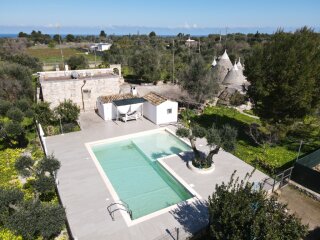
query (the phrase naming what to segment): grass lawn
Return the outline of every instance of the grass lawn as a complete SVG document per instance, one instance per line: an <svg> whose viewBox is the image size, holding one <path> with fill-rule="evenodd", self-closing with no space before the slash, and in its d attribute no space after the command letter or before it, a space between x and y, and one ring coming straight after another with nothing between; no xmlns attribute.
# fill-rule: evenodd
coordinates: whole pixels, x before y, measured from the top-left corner
<svg viewBox="0 0 320 240"><path fill-rule="evenodd" d="M31 56L39 58L41 62L46 63L54 63L61 62L61 54L60 49L52 48L54 49L48 48L35 49L33 48L29 48L25 51ZM65 60L75 55L81 55L85 56L88 61L95 61L95 57L92 53L87 55L83 52L74 48L63 48L62 51L63 51L63 55ZM96 56L96 61L101 61L101 57L100 56Z"/></svg>
<svg viewBox="0 0 320 240"><path fill-rule="evenodd" d="M252 110L244 110L243 112L247 114L255 116L255 115Z"/></svg>
<svg viewBox="0 0 320 240"><path fill-rule="evenodd" d="M232 108L222 107L207 107L201 116L197 116L195 120L201 125L208 128L214 123L218 126L225 124L228 124L234 127L238 130L238 135L236 149L233 154L248 163L255 166L261 170L269 174L285 169L292 166L297 155L299 144L298 139L287 139L286 142L281 142L275 146L264 148L255 144L246 132L250 124L254 123L261 124L260 120L243 114ZM301 154L311 150L306 147L301 152Z"/></svg>

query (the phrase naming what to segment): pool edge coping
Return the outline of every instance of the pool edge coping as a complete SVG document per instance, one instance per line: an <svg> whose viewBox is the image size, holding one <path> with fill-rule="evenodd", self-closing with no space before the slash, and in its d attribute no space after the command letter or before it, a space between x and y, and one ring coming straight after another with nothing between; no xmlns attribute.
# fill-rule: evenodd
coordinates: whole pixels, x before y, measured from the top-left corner
<svg viewBox="0 0 320 240"><path fill-rule="evenodd" d="M202 199L201 195L200 195L187 183L164 162L165 159L170 158L178 154L172 154L164 157L158 158L156 159L160 164L163 167L190 193L193 197L184 201L182 201L171 206L164 208L141 217L134 220L130 218L128 213L121 211L120 212L128 227L132 226L151 219L162 214L166 213L178 208L181 203L185 202L189 204L197 201ZM114 142L127 139L131 137L143 136L153 132L160 132L165 131L172 135L173 135L186 144L191 147L189 143L186 140L179 137L171 130L166 127L159 128L136 133L111 138L90 142L85 143L85 146L88 151L90 156L94 163L101 177L112 197L115 202L123 202L118 195L96 157L91 148L91 146L99 144L108 143ZM183 155L186 151L182 152ZM107 206L107 199L106 204Z"/></svg>

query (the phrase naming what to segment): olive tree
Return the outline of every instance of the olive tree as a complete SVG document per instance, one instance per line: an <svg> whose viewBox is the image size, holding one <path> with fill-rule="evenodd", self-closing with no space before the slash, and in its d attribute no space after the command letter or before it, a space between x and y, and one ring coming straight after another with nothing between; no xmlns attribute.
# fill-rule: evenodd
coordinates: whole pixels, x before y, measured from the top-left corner
<svg viewBox="0 0 320 240"><path fill-rule="evenodd" d="M227 151L234 151L236 144L237 130L229 125L223 125L221 129L219 129L213 124L211 128L207 129L197 124L190 120L186 120L188 121L184 121L184 126L177 129L176 134L181 137L187 138L190 142L190 144L194 154L193 165L197 167L206 167L204 168L210 167L213 161L213 156L218 153L221 148L225 149ZM209 153L204 157L196 147L196 139L205 137L208 145L210 149Z"/></svg>
<svg viewBox="0 0 320 240"><path fill-rule="evenodd" d="M294 215L289 213L286 209L286 205L279 203L274 196L268 197L261 185L257 188L255 184L249 182L250 177L249 173L241 182L238 178L234 179L235 173L233 173L229 182L217 185L215 191L208 199L209 215L209 231L210 239L224 240L225 239L259 239L263 240L276 239L301 240L307 233L307 226L303 225L300 220Z"/></svg>
<svg viewBox="0 0 320 240"><path fill-rule="evenodd" d="M190 96L197 102L202 102L213 97L218 93L219 89L219 85L214 76L214 72L206 64L204 60L199 54L192 56L191 60L189 64L179 75L179 81L182 88L187 91Z"/></svg>
<svg viewBox="0 0 320 240"><path fill-rule="evenodd" d="M47 156L42 159L38 161L33 160L30 156L22 156L18 158L15 164L15 168L20 175L26 178L33 177L30 181L31 185L35 191L35 196L37 200L41 194L46 194L54 191L55 183L55 175L60 167L60 162L52 156Z"/></svg>
<svg viewBox="0 0 320 240"><path fill-rule="evenodd" d="M26 240L37 239L41 236L45 239L51 239L59 234L64 227L66 218L65 213L65 209L61 206L57 204L47 203L42 203L37 200L33 200L23 201L23 193L19 190L0 189L1 197L0 196L1 209L0 219L2 224L13 232L20 235Z"/></svg>
<svg viewBox="0 0 320 240"><path fill-rule="evenodd" d="M72 56L68 59L67 60L67 64L70 66L71 70L84 69L88 67L88 62L86 58L84 56L80 55L81 56Z"/></svg>

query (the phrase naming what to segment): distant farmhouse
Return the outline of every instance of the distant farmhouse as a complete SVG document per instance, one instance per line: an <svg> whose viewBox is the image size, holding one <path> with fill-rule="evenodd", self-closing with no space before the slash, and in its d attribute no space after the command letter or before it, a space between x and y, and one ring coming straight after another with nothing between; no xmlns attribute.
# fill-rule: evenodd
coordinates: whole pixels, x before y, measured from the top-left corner
<svg viewBox="0 0 320 240"><path fill-rule="evenodd" d="M91 44L89 47L89 51L92 52L96 51L101 52L109 50L112 45L113 44L107 43L94 43L96 44Z"/></svg>
<svg viewBox="0 0 320 240"><path fill-rule="evenodd" d="M57 106L66 99L70 99L79 106L82 111L95 109L96 105L96 99L102 95L107 95L118 94L120 90L120 86L123 82L123 78L121 76L121 65L110 65L110 68L98 69L70 70L72 71L58 71L38 72L40 88L38 90L38 99L51 103L50 107L53 108Z"/></svg>
<svg viewBox="0 0 320 240"><path fill-rule="evenodd" d="M188 47L194 47L198 46L198 42L197 41L192 39L190 37L185 41L185 45Z"/></svg>

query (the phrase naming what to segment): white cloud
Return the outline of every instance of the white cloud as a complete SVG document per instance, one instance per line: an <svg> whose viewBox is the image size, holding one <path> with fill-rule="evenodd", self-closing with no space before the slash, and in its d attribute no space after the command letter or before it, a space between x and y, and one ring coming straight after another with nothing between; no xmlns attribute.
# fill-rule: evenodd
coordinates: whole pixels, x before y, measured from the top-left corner
<svg viewBox="0 0 320 240"><path fill-rule="evenodd" d="M181 28L189 29L193 29L191 28L195 29L199 27L198 26L196 23L190 24L187 22L185 22L184 26Z"/></svg>

